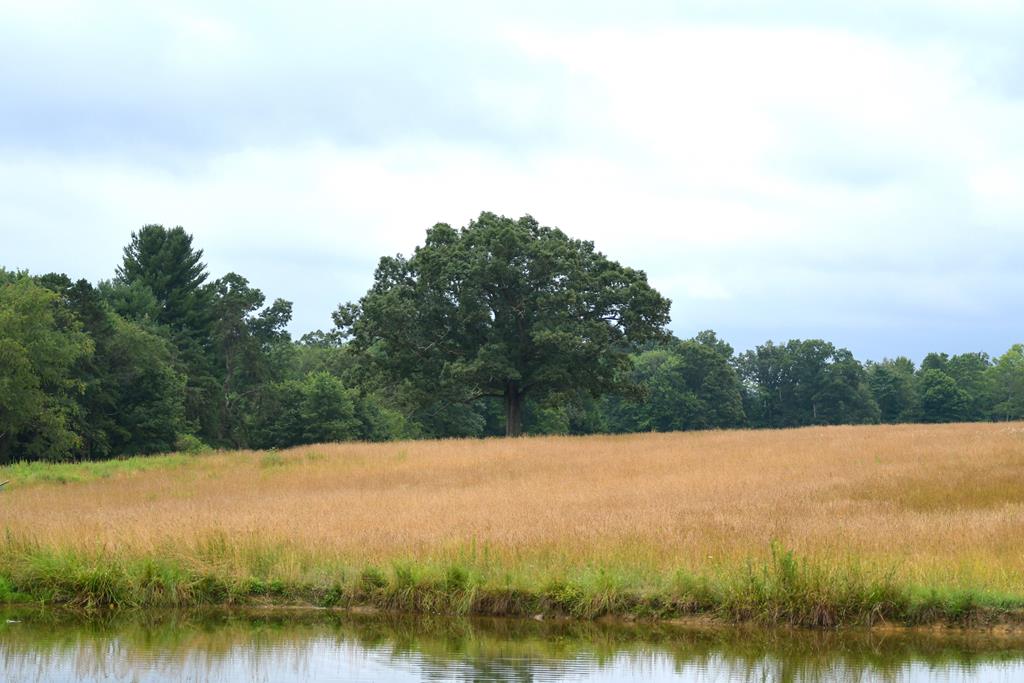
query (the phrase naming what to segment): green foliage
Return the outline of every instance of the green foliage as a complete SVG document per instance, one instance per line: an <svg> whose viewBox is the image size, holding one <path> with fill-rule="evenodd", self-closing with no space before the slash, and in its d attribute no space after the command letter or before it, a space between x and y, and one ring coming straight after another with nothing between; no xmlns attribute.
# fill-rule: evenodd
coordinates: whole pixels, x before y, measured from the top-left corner
<svg viewBox="0 0 1024 683"><path fill-rule="evenodd" d="M155 329L159 327L158 318L160 311L160 305L152 291L141 279L129 283L111 280L104 280L97 283L97 290L105 303L116 313L126 319L137 323L149 329Z"/></svg>
<svg viewBox="0 0 1024 683"><path fill-rule="evenodd" d="M992 415L998 419L1013 420L1024 419L1024 344L1015 344L1004 354L997 359L989 371L992 383L994 396L997 401L992 409Z"/></svg>
<svg viewBox="0 0 1024 683"><path fill-rule="evenodd" d="M191 434L180 434L176 439L173 448L174 451L181 453L196 454L209 451L210 447L197 437Z"/></svg>
<svg viewBox="0 0 1024 683"><path fill-rule="evenodd" d="M730 344L719 338L714 330L709 329L698 332L692 340L701 345L710 349L727 361L732 363L734 359L734 349Z"/></svg>
<svg viewBox="0 0 1024 683"><path fill-rule="evenodd" d="M345 387L340 380L324 371L310 373L301 380L288 380L272 386L268 391L262 407L262 413L254 432L255 443L260 447L285 447L290 445L349 440L359 438L362 426L357 414L358 392Z"/></svg>
<svg viewBox="0 0 1024 683"><path fill-rule="evenodd" d="M915 373L912 362L905 358L868 364L868 382L872 393L880 407L883 421L890 422L924 421L929 422L972 421L994 419L1011 419L1022 414L1014 411L1013 401L1018 392L1013 388L1013 349L1005 355L993 362L986 353L966 353L950 356L944 353L929 353L922 362L920 370Z"/></svg>
<svg viewBox="0 0 1024 683"><path fill-rule="evenodd" d="M185 330L196 327L203 314L200 301L207 296L202 287L208 276L202 259L203 251L192 248L192 237L179 226L171 229L158 225L147 225L132 233L130 243L124 248L122 264L117 268L116 282L126 285L144 286L151 292L158 305L156 310L157 322L177 330Z"/></svg>
<svg viewBox="0 0 1024 683"><path fill-rule="evenodd" d="M973 421L988 419L997 400L995 393L996 389L990 371L992 363L988 353L966 353L954 355L949 359L945 372L955 381L958 388L964 392L966 402L963 419Z"/></svg>
<svg viewBox="0 0 1024 683"><path fill-rule="evenodd" d="M171 348L165 340L131 323L115 318L113 322L114 332L104 350L107 372L100 380L111 395L110 404L116 412L117 429L112 439L110 453L125 455L165 452L175 449L179 435L185 431L184 404L187 378L174 366Z"/></svg>
<svg viewBox="0 0 1024 683"><path fill-rule="evenodd" d="M185 377L185 425L180 431L191 431L207 442L222 446L245 447L252 442L253 415L257 412L268 386L283 380L291 366L292 345L286 327L291 318L291 303L278 299L264 309L264 295L241 276L232 272L209 284L201 250L193 248L192 237L179 227L168 229L158 225L148 225L133 234L114 282L103 286L107 297L118 310L138 323L152 325L162 330L173 346L176 366Z"/></svg>
<svg viewBox="0 0 1024 683"><path fill-rule="evenodd" d="M178 434L184 430L184 406L186 377L176 369L171 345L154 331L118 316L103 299L101 293L84 280L72 283L66 275L49 274L37 280L59 295L64 303L94 343L94 354L77 362L71 372L84 388L76 415L74 430L82 436L82 442L73 455L91 459L127 454L152 453L171 450Z"/></svg>
<svg viewBox="0 0 1024 683"><path fill-rule="evenodd" d="M917 418L920 408L915 386L914 365L909 359L902 357L891 360L887 359L877 363L869 363L867 367L867 382L872 395L879 407L881 421L887 423L910 422Z"/></svg>
<svg viewBox="0 0 1024 683"><path fill-rule="evenodd" d="M76 400L84 390L82 382L73 375L75 363L92 356L94 344L58 296L23 275L0 284L0 462L29 458L57 460L70 457L82 440L72 427L79 406Z"/></svg>
<svg viewBox="0 0 1024 683"><path fill-rule="evenodd" d="M634 357L633 379L645 392L641 401L614 399L609 404L610 422L615 431L668 431L734 427L744 423L742 384L725 353L732 350L728 345L719 346L713 332L705 332L705 342L689 340L646 351Z"/></svg>
<svg viewBox="0 0 1024 683"><path fill-rule="evenodd" d="M947 372L949 361L949 355L946 353L932 352L926 355L921 364L920 369L922 373L928 370L937 370Z"/></svg>
<svg viewBox="0 0 1024 683"><path fill-rule="evenodd" d="M172 451L197 452L213 447L286 447L320 441L469 437L519 433L570 434L853 423L1024 419L1024 345L1018 344L994 360L985 353L928 353L917 370L907 357L860 364L849 351L822 340L771 341L739 355L711 329L682 342L664 332L670 303L649 286L643 273L610 261L589 242L572 239L527 217L515 220L485 213L462 230L438 223L413 255L381 258L373 286L358 303L338 307L334 330L311 332L295 343L288 332L292 303L267 297L240 274L229 273L211 282L199 250L184 229L147 225L132 235L115 278L95 285L60 274L36 276L0 269L0 463L22 460L101 459Z"/></svg>
<svg viewBox="0 0 1024 683"><path fill-rule="evenodd" d="M941 370L932 368L924 370L920 375L919 382L921 401L921 417L924 422L947 422L965 420L969 414L970 396L963 390L958 387L956 381L945 372Z"/></svg>
<svg viewBox="0 0 1024 683"><path fill-rule="evenodd" d="M144 317L132 319L143 324L155 315L154 322L162 328L175 349L177 363L187 378L185 402L185 414L189 429L212 441L220 435L218 400L218 389L221 384L216 372L215 360L211 352L213 331L212 289L205 284L208 277L202 258L203 251L192 247L192 237L179 226L171 229L158 225L147 225L132 234L130 242L124 249L122 263L116 270L115 284L120 287L134 288L137 298L147 298L139 293L148 290L157 304L155 310L144 308L133 312ZM130 311L118 311L127 315Z"/></svg>
<svg viewBox="0 0 1024 683"><path fill-rule="evenodd" d="M516 221L486 212L460 231L441 223L428 230L425 244L410 257L382 257L375 273L374 285L358 304L342 305L334 315L340 334L353 337L357 348L370 353L383 372L402 383L417 404L468 404L486 396L504 399L507 435L520 434L524 396L528 395L544 403L553 396L572 390L601 395L622 386L629 366L627 346L659 336L668 320L669 303L647 284L645 273L618 265L594 249L593 243L571 239L557 229L542 227L529 215Z"/></svg>
<svg viewBox="0 0 1024 683"><path fill-rule="evenodd" d="M275 300L272 305L262 310L265 299L260 289L251 288L246 278L230 272L212 284L213 297L211 308L213 319L212 336L214 365L220 381L217 393L218 411L216 442L240 447L252 442L248 432L252 422L248 418L257 408L266 387L282 378L283 369L287 367L291 341L286 328L291 319L291 303L280 299Z"/></svg>
<svg viewBox="0 0 1024 683"><path fill-rule="evenodd" d="M755 426L784 427L820 424L859 423L877 422L880 416L879 409L868 387L864 368L847 349L838 348L823 340L791 340L782 346L769 342L741 355L737 361L741 374L749 389L747 412Z"/></svg>

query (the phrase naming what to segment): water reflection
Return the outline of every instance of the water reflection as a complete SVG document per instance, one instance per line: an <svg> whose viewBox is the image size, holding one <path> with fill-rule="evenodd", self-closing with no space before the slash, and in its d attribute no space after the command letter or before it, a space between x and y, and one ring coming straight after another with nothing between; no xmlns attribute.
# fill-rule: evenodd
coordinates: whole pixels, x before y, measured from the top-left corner
<svg viewBox="0 0 1024 683"><path fill-rule="evenodd" d="M0 673L4 681L459 681L819 681L1024 680L1024 635L947 634L939 635L867 632L819 633L741 629L697 629L666 625L557 624L520 621L402 618L329 613L238 613L111 615L86 619L65 613L41 610L0 612Z"/></svg>

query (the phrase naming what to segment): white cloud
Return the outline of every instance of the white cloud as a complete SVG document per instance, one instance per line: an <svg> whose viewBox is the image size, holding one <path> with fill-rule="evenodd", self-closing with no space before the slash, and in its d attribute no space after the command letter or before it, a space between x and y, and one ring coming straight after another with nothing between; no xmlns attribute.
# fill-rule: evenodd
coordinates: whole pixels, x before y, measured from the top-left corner
<svg viewBox="0 0 1024 683"><path fill-rule="evenodd" d="M594 243L613 258L648 271L652 282L672 298L679 333L715 326L740 349L771 336L826 336L866 356L981 347L996 353L1015 340L1004 320L1024 292L1020 179L1024 173L1024 93L1014 93L1012 64L1024 63L1024 30L1013 5L902 2L881 15L862 6L800 5L803 13L767 14L755 2L726 17L715 3L696 4L683 15L670 4L651 2L627 14L608 6L531 4L498 14L477 5L402 6L328 5L300 14L185 3L152 14L126 5L117 12L81 5L0 8L7 25L0 57L20 57L17 71L0 71L0 88L17 93L16 107L0 115L0 236L4 241L2 265L107 278L131 230L148 221L183 225L195 234L214 274L236 269L271 295L296 301L296 331L327 326L332 307L365 291L379 255L411 251L434 221L463 225L483 209L535 217Z"/></svg>

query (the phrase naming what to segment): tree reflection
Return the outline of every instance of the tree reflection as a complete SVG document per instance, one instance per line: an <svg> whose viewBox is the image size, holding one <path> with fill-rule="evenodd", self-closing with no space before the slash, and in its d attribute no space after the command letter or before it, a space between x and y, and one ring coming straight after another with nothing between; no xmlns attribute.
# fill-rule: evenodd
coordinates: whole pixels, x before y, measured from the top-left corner
<svg viewBox="0 0 1024 683"><path fill-rule="evenodd" d="M626 675L645 680L816 681L898 681L942 673L963 679L989 672L1024 676L1024 634L959 631L932 633L863 631L823 632L646 624L542 623L526 620L479 620L377 616L324 612L236 612L76 615L50 610L17 610L0 614L0 671L4 681L94 680L133 681L161 680L217 681L408 680L506 681L526 682Z"/></svg>

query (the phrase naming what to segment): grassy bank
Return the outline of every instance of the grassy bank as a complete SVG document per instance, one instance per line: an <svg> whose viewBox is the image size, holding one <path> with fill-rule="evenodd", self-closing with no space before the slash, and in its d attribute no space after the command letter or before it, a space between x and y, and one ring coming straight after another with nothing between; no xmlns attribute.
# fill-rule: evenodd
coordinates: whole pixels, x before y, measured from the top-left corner
<svg viewBox="0 0 1024 683"><path fill-rule="evenodd" d="M704 614L725 620L808 626L933 623L984 624L1019 621L1024 596L1024 428L1006 424L801 429L782 432L726 432L618 437L327 445L267 453L247 452L171 457L106 466L61 464L59 479L37 464L30 477L0 472L14 481L0 497L0 600L41 602L91 608L112 605L133 608L237 604L299 604L469 615L672 618Z"/></svg>
<svg viewBox="0 0 1024 683"><path fill-rule="evenodd" d="M1024 623L1024 598L988 590L917 585L857 564L826 566L805 561L775 544L768 560L701 574L681 570L661 577L629 569L585 567L554 573L467 562L443 565L411 561L359 568L306 560L300 574L273 571L281 563L295 563L293 552L280 548L246 549L247 572L239 566L237 556L218 563L208 555L203 562L183 560L173 554L149 556L47 550L8 543L0 568L0 602L33 602L89 609L268 605L272 604L348 608L370 608L412 613L594 619L602 617L661 619L707 616L730 622L825 627L891 623L912 625L942 622L963 626Z"/></svg>

